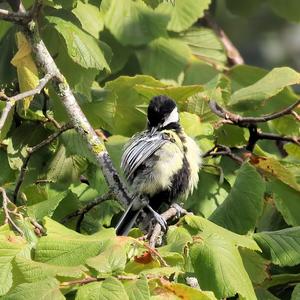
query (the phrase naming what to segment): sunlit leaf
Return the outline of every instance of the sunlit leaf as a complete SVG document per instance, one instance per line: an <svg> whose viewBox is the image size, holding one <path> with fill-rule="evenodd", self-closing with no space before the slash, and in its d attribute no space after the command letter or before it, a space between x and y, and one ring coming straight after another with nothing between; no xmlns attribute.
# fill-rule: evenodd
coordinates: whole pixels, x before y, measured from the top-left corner
<svg viewBox="0 0 300 300"><path fill-rule="evenodd" d="M108 278L102 282L96 282L81 286L78 290L75 300L87 300L91 299L100 300L104 300L108 299L113 300L117 300L121 299L125 300L129 300L129 298L122 283L117 279L113 277Z"/></svg>
<svg viewBox="0 0 300 300"><path fill-rule="evenodd" d="M19 32L16 35L18 51L10 62L17 68L18 80L21 92L23 92L34 89L39 84L38 70L34 61L32 57L32 52L31 47L29 43L23 33ZM29 108L30 103L34 96L24 98L24 106L25 110Z"/></svg>
<svg viewBox="0 0 300 300"><path fill-rule="evenodd" d="M291 266L296 265L300 263L300 227L294 227L277 231L256 233L254 236L255 239L267 257L275 264L282 266Z"/></svg>
<svg viewBox="0 0 300 300"><path fill-rule="evenodd" d="M210 217L210 220L234 232L241 234L245 234L254 229L258 218L261 215L263 207L263 199L265 188L265 184L262 178L252 166L246 163L238 171L236 180L229 194L222 204L216 209Z"/></svg>
<svg viewBox="0 0 300 300"><path fill-rule="evenodd" d="M124 45L142 45L160 36L166 36L166 28L169 20L169 16L163 13L156 13L141 0L134 1L128 0L122 0L121 2L117 0L112 0L108 5L107 11L105 11L105 25L120 43Z"/></svg>
<svg viewBox="0 0 300 300"><path fill-rule="evenodd" d="M200 18L204 15L204 11L209 7L211 0L178 0L174 1L165 1L156 8L156 11L170 14L171 18L168 24L167 29L171 31L179 32L187 29Z"/></svg>

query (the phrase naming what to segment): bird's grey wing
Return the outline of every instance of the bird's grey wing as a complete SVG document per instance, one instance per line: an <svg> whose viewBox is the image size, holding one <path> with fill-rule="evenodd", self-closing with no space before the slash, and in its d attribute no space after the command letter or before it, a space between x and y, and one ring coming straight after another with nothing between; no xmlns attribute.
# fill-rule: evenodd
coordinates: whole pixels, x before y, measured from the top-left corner
<svg viewBox="0 0 300 300"><path fill-rule="evenodd" d="M151 135L143 133L132 138L132 139L126 147L122 157L121 166L124 172L125 176L129 179L138 167L142 164L157 150L163 145L169 141L168 136L160 132Z"/></svg>

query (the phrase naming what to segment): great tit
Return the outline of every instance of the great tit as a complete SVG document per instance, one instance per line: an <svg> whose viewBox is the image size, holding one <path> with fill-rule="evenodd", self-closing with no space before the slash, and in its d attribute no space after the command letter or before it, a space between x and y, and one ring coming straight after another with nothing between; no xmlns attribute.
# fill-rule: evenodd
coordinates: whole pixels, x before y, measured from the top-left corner
<svg viewBox="0 0 300 300"><path fill-rule="evenodd" d="M166 96L161 95L153 97L148 106L147 115L148 121L146 130L136 134L132 137L126 145L121 160L121 167L130 186L135 196L128 208L121 218L116 228L118 235L126 235L134 224L141 210L146 207L152 212L157 221L164 225L160 216L157 212L162 203L172 204L178 199L185 200L198 184L198 172L201 166L201 152L197 144L193 139L186 135L179 122L179 116L176 104L173 100ZM142 203L141 199L146 199L146 203Z"/></svg>

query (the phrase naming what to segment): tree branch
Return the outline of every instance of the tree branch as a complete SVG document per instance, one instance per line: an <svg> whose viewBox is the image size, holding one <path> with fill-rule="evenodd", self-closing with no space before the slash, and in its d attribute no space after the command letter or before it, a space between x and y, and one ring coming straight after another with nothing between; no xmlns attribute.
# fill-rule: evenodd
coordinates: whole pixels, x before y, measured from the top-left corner
<svg viewBox="0 0 300 300"><path fill-rule="evenodd" d="M80 226L85 214L89 212L92 208L102 203L103 202L112 198L113 194L109 192L105 194L98 197L91 201L87 204L81 208L70 214L64 217L61 223L64 224L73 218L78 216L80 217L77 223L76 228L79 233L80 231Z"/></svg>
<svg viewBox="0 0 300 300"><path fill-rule="evenodd" d="M300 100L297 101L288 107L278 112L277 112L259 117L243 117L240 115L230 112L223 108L213 100L210 100L209 103L210 109L217 115L222 118L226 120L228 124L233 124L237 125L241 127L248 127L250 123L251 124L257 123L261 123L276 119L285 115L287 115L291 114L295 115L295 112L292 110L300 104Z"/></svg>
<svg viewBox="0 0 300 300"><path fill-rule="evenodd" d="M205 15L205 19L208 25L215 33L218 37L219 39L222 43L226 52L228 61L231 66L236 65L244 64L244 61L241 55L237 49L226 34L222 29L211 16L208 12Z"/></svg>
<svg viewBox="0 0 300 300"><path fill-rule="evenodd" d="M30 21L31 17L29 13L27 12L12 12L7 10L1 9L0 10L0 19L7 21L13 22L18 24L22 24L27 23Z"/></svg>
<svg viewBox="0 0 300 300"><path fill-rule="evenodd" d="M285 115L292 115L297 118L297 114L292 110L300 104L300 99L291 105L281 111L259 117L244 117L226 110L214 101L210 99L209 104L211 111L223 119L218 123L223 123L232 125L236 125L240 127L248 129L250 134L248 142L245 149L252 152L254 148L257 141L264 139L278 141L283 141L290 142L295 144L300 145L300 137L286 136L277 134L261 132L257 127L257 123L261 123L276 119ZM213 152L209 152L204 155L211 156L217 156ZM227 153L219 152L218 155L228 155L228 151L228 149L224 151L226 151Z"/></svg>
<svg viewBox="0 0 300 300"><path fill-rule="evenodd" d="M19 101L27 97L33 96L37 94L40 94L42 90L53 76L52 74L48 73L43 77L43 78L39 80L39 84L33 89L19 94L14 96L8 97L6 95L0 94L0 100L2 100L14 102ZM1 97L2 95L3 99L1 99Z"/></svg>
<svg viewBox="0 0 300 300"><path fill-rule="evenodd" d="M32 20L29 26L24 25L23 28L24 33L31 45L33 53L35 56L36 63L44 74L53 74L52 82L53 86L56 91L70 118L71 122L76 130L85 140L90 150L95 157L98 164L103 173L108 185L119 202L126 206L131 202L132 197L126 187L121 180L107 152L103 143L99 138L83 113L74 96L68 84L63 76L60 72L41 38L40 38L36 23Z"/></svg>
<svg viewBox="0 0 300 300"><path fill-rule="evenodd" d="M238 163L241 164L245 161L244 160L233 152L231 148L227 146L217 144L211 149L206 152L202 155L203 158L211 156L212 157L223 156L227 156L229 157Z"/></svg>
<svg viewBox="0 0 300 300"><path fill-rule="evenodd" d="M0 132L1 132L9 115L9 113L13 107L14 105L13 106L12 102L7 102L4 109L3 109L0 120Z"/></svg>
<svg viewBox="0 0 300 300"><path fill-rule="evenodd" d="M27 97L32 96L33 96L40 93L41 91L46 85L52 77L51 73L47 73L39 82L39 83L36 88L33 89L19 94L14 96L9 97L2 92L0 92L0 100L5 101L6 101L6 105L4 109L3 110L0 120L0 133L8 117L9 113L15 104L16 101L18 101L22 100Z"/></svg>
<svg viewBox="0 0 300 300"><path fill-rule="evenodd" d="M8 209L9 202L10 204L11 202L7 196L6 192L4 188L0 187L0 191L2 194L3 204L2 204L5 217L5 219L4 223L7 224L11 224L12 227L23 236L24 236L24 232L17 226L10 216L11 215L9 214L13 212Z"/></svg>
<svg viewBox="0 0 300 300"><path fill-rule="evenodd" d="M14 12L17 12L22 13L26 12L26 11L23 5L21 0L7 0L7 1L11 7Z"/></svg>
<svg viewBox="0 0 300 300"><path fill-rule="evenodd" d="M150 236L149 240L149 244L151 248L155 248L156 245L162 232L162 228L160 224L158 223L157 222ZM174 218L178 213L176 208L175 207L171 207L160 215L167 221L170 219Z"/></svg>
<svg viewBox="0 0 300 300"><path fill-rule="evenodd" d="M44 140L38 144L32 147L27 148L27 155L24 160L20 172L13 195L14 203L16 203L18 196L19 191L22 184L24 180L26 171L27 171L27 167L30 159L32 155L43 147L50 144L53 140L54 140L61 134L65 131L74 127L70 124L65 124L65 125L61 127L58 131L54 133L49 136Z"/></svg>

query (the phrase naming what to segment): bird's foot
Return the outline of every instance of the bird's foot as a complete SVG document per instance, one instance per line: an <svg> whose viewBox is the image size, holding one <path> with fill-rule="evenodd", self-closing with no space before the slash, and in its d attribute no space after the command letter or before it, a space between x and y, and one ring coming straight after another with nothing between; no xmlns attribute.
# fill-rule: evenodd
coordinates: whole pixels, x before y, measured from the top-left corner
<svg viewBox="0 0 300 300"><path fill-rule="evenodd" d="M167 222L159 213L157 213L148 203L147 207L153 215L154 218L157 223L159 223L161 227L163 232L167 232L167 227L168 229Z"/></svg>
<svg viewBox="0 0 300 300"><path fill-rule="evenodd" d="M173 203L172 205L171 203L171 207L175 209L176 211L176 218L178 219L182 216L189 214L190 214L190 213L178 204L177 203Z"/></svg>

